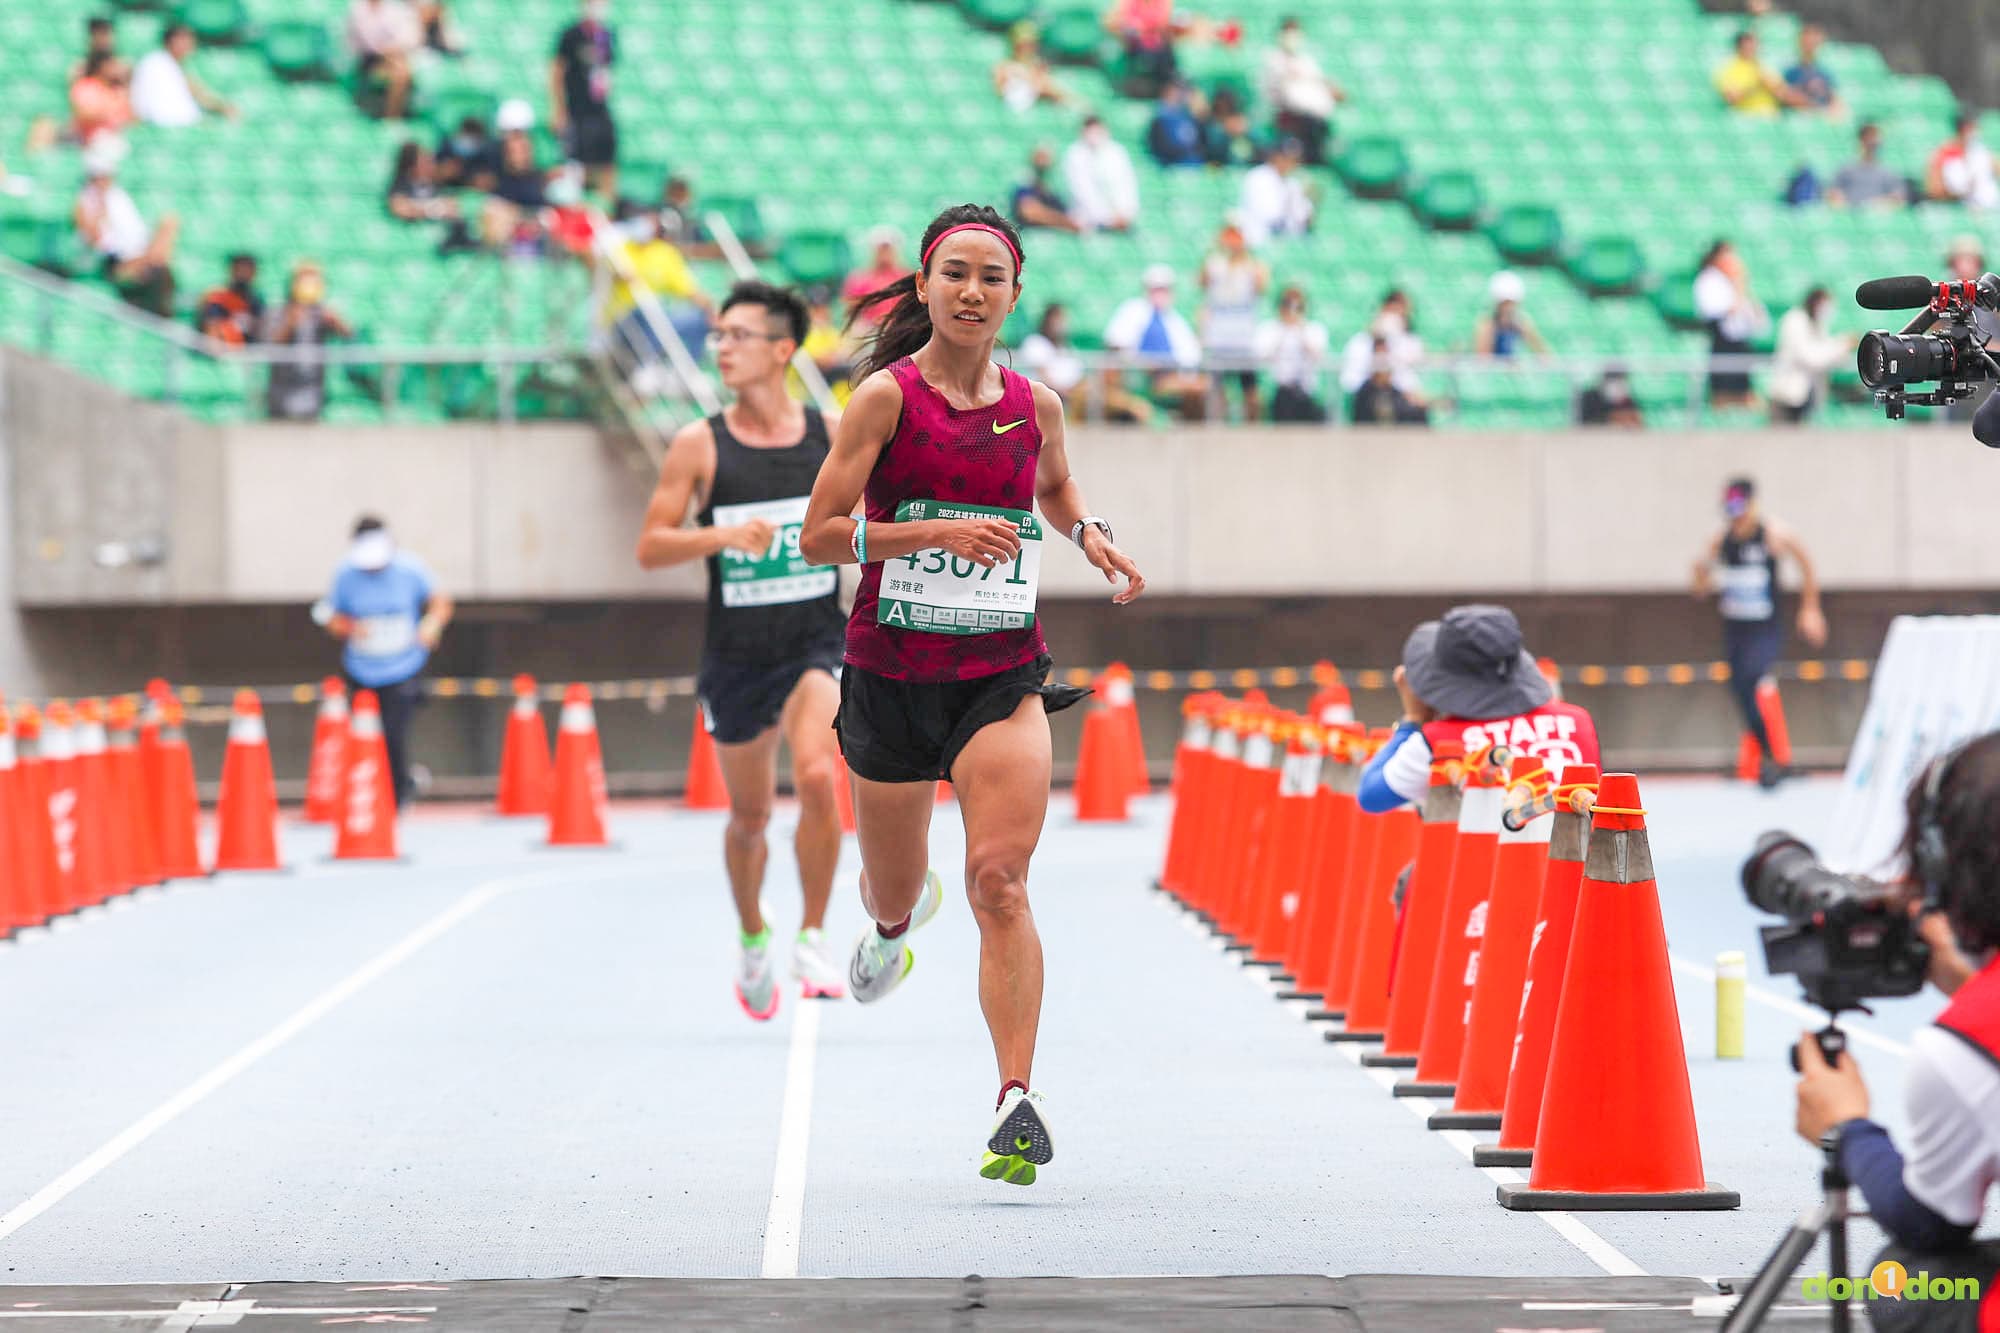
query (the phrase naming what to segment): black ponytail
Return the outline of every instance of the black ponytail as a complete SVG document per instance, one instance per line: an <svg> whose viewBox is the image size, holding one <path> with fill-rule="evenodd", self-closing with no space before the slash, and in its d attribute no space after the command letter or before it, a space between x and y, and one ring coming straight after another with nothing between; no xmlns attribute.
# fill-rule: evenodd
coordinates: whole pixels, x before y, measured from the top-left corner
<svg viewBox="0 0 2000 1333"><path fill-rule="evenodd" d="M892 304L858 355L855 382L916 352L930 340L932 329L929 308L918 300L915 273L855 299L845 326L851 331L863 312L885 301ZM928 255L934 243L946 230L971 223L991 228L1004 234L1016 255L1022 254L1020 234L1009 220L989 206L966 203L945 209L925 229L919 247L920 256Z"/></svg>

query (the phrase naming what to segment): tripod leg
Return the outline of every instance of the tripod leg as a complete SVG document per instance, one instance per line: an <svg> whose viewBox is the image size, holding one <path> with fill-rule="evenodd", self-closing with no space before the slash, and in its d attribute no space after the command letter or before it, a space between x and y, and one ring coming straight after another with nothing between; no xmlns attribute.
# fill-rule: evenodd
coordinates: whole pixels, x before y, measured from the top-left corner
<svg viewBox="0 0 2000 1333"><path fill-rule="evenodd" d="M1801 1216L1749 1283L1737 1305L1720 1326L1719 1333L1746 1333L1760 1324L1771 1307L1784 1292L1794 1271L1812 1250L1821 1232L1829 1223L1834 1204L1828 1199ZM1844 1194L1839 1206L1844 1213Z"/></svg>

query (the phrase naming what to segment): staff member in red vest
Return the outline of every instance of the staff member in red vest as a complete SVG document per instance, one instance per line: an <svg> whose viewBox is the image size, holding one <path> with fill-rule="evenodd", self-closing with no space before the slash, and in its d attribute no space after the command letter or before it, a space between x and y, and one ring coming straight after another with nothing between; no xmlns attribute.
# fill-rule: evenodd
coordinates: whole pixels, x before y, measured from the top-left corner
<svg viewBox="0 0 2000 1333"><path fill-rule="evenodd" d="M1545 760L1551 768L1601 760L1594 724L1586 709L1560 700L1524 646L1518 620L1508 608L1477 604L1452 608L1440 620L1421 623L1409 637L1394 678L1405 710L1388 743L1364 770L1358 803L1369 813L1386 813L1405 803L1420 804L1428 788L1432 751L1440 739L1459 739L1469 753L1496 743Z"/></svg>
<svg viewBox="0 0 2000 1333"><path fill-rule="evenodd" d="M1903 855L1931 910L1920 919L1920 931L1933 947L1930 980L1952 1000L1934 1022L1911 1037L1905 1091L1910 1148L1902 1155L1884 1127L1870 1118L1870 1096L1851 1053L1830 1066L1810 1033L1798 1045L1797 1129L1803 1138L1835 1156L1892 1242L1876 1259L1902 1263L1912 1282L1925 1271L1931 1280L1970 1278L1979 1285L1980 1297L1866 1302L1870 1322L1885 1333L1921 1329L1931 1333L1989 1333L2000 1328L2000 1241L1972 1239L2000 1176L2000 731L1933 761L1908 792Z"/></svg>

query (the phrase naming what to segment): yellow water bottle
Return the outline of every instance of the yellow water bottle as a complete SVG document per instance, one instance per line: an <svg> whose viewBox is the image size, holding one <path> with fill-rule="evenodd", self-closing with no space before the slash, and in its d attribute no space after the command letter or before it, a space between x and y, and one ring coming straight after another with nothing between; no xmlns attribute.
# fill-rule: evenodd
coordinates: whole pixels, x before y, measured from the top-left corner
<svg viewBox="0 0 2000 1333"><path fill-rule="evenodd" d="M1716 966L1716 1054L1718 1059L1742 1059L1744 1055L1746 973L1746 957L1742 951L1727 951L1718 956Z"/></svg>

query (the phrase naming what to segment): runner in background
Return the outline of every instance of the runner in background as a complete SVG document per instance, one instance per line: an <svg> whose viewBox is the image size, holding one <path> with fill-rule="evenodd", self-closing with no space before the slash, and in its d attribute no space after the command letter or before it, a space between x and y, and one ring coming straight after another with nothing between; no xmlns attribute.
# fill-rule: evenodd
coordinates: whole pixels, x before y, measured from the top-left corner
<svg viewBox="0 0 2000 1333"><path fill-rule="evenodd" d="M704 724L714 740L730 804L723 853L739 920L741 953L734 989L745 1012L761 1022L776 1014L780 995L761 896L768 860L767 828L775 799L779 740L788 745L800 812L793 843L804 900L802 924L793 946L790 968L807 998L843 996L839 972L820 939L841 843L836 791L838 755L832 732L845 627L834 569L812 566L800 555L799 532L813 482L828 451L828 422L786 394L787 364L807 334L808 310L799 294L761 282L743 282L731 289L710 336L719 376L736 399L723 413L680 429L671 443L638 541L637 558L644 569L659 569L701 558L709 576L706 632L697 688ZM699 526L683 526L692 508Z"/></svg>
<svg viewBox="0 0 2000 1333"><path fill-rule="evenodd" d="M406 804L413 788L406 736L421 693L420 676L455 611L451 597L436 588L430 570L416 557L399 549L383 520L371 515L359 519L345 560L337 570L328 598L313 610L329 634L343 643L342 667L350 692L366 689L376 692L398 808Z"/></svg>
<svg viewBox="0 0 2000 1333"><path fill-rule="evenodd" d="M850 988L863 1003L881 1000L910 974L914 959L906 934L937 914L943 885L927 861L936 780L953 782L966 831L965 885L981 935L979 990L999 1069L1000 1090L980 1174L1025 1186L1054 1155L1046 1107L1029 1088L1043 991L1043 956L1027 896L1028 867L1046 818L1052 767L1048 712L1074 705L1087 691L1049 683L1052 665L1035 612L1045 522L1078 546L1127 604L1144 590L1139 570L1114 546L1109 524L1092 515L1067 460L1062 402L1056 393L992 362L995 343L1021 292L1022 247L1015 228L992 208L967 204L941 212L922 236L919 270L857 304L884 311L806 515L801 549L815 563L860 563L863 574L847 629L837 735L855 781L862 901L874 921L857 943L849 969Z"/></svg>
<svg viewBox="0 0 2000 1333"><path fill-rule="evenodd" d="M1768 677L1783 647L1783 630L1778 615L1778 560L1789 557L1800 566L1801 593L1796 625L1800 637L1814 649L1824 646L1828 636L1815 569L1803 545L1786 526L1761 514L1752 480L1741 476L1727 483L1722 501L1727 526L1706 547L1694 567L1694 588L1697 598L1715 594L1723 626L1725 656L1730 668L1730 689L1747 731L1760 746L1759 785L1769 790L1789 774L1777 760L1757 698L1759 684Z"/></svg>

